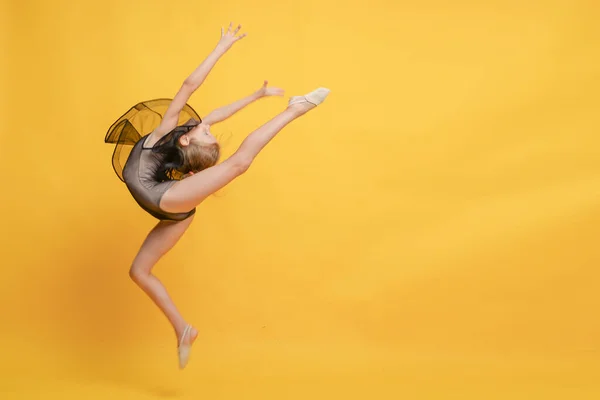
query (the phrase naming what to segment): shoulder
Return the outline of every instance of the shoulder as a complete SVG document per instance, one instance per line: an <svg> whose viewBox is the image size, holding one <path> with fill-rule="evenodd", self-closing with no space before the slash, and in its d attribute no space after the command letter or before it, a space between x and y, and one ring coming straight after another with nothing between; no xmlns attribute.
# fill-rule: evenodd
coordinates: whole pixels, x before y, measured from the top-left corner
<svg viewBox="0 0 600 400"><path fill-rule="evenodd" d="M157 143L160 138L156 133L156 129L141 139L143 147L147 148L151 148L152 147Z"/></svg>

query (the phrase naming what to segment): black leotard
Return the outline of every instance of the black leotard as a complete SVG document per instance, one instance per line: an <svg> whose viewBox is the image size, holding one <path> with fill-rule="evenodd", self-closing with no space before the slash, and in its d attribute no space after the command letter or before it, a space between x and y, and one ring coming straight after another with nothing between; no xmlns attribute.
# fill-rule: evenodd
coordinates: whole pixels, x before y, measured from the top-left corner
<svg viewBox="0 0 600 400"><path fill-rule="evenodd" d="M160 164L160 155L153 152L151 147L145 147L144 145L149 134L159 125L163 115L171 101L170 99L159 99L138 103L114 123L110 127L105 138L105 143L116 143L112 161L113 167L117 175L125 184L139 206L151 215L160 220L170 220L179 221L187 218L195 213L195 208L185 213L169 213L160 209L160 201L164 193L178 180L166 180L160 181L156 179L156 171ZM200 116L187 104L179 115L180 122L192 119L200 120Z"/></svg>
<svg viewBox="0 0 600 400"><path fill-rule="evenodd" d="M123 169L123 176L127 187L138 204L146 211L158 219L163 220L172 220L179 221L187 218L195 213L195 209L185 213L168 213L160 209L160 202L163 195L177 180L156 181L155 177L155 173L160 164L160 160L159 156L152 152L152 148L144 146L148 135L139 140L133 148Z"/></svg>

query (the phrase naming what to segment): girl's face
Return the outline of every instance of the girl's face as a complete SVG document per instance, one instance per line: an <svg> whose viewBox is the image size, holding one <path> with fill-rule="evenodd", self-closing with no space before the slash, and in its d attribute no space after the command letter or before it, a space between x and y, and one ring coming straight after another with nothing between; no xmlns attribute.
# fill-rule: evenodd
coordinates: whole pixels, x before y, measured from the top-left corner
<svg viewBox="0 0 600 400"><path fill-rule="evenodd" d="M217 139L211 134L210 129L210 125L206 124L207 123L202 122L187 133L186 135L196 143L204 144L208 145L209 144L213 144L217 142Z"/></svg>

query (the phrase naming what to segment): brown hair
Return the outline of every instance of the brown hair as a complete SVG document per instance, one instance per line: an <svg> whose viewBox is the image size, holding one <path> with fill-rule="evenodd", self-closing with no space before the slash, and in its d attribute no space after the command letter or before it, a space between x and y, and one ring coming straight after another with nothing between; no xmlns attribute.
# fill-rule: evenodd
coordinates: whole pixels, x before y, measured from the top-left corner
<svg viewBox="0 0 600 400"><path fill-rule="evenodd" d="M180 179L186 174L190 172L197 172L215 165L219 159L220 151L220 147L218 143L208 144L201 144L191 140L187 146L182 146L179 140L182 136L201 123L201 121L191 119L183 125L176 127L162 138L153 146L152 151L161 158L161 164L155 172L157 181Z"/></svg>
<svg viewBox="0 0 600 400"><path fill-rule="evenodd" d="M193 171L195 173L215 165L219 159L220 151L220 147L218 143L206 144L198 144L192 140L187 146L182 146L178 143L183 156L182 165L178 169L181 173L186 174Z"/></svg>

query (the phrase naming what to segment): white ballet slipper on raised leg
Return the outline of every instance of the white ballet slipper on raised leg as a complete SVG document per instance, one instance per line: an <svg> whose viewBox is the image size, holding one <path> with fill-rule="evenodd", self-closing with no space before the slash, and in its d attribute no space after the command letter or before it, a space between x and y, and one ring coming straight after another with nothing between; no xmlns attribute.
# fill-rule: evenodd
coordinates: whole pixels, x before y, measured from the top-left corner
<svg viewBox="0 0 600 400"><path fill-rule="evenodd" d="M294 104L307 102L313 104L317 106L323 102L330 92L330 89L321 87L303 96L294 96L290 98L288 105L292 105Z"/></svg>
<svg viewBox="0 0 600 400"><path fill-rule="evenodd" d="M180 369L184 369L187 364L189 360L191 349L191 344L183 342L185 341L187 335L191 333L191 325L187 325L184 330L178 347L179 367Z"/></svg>

